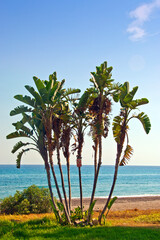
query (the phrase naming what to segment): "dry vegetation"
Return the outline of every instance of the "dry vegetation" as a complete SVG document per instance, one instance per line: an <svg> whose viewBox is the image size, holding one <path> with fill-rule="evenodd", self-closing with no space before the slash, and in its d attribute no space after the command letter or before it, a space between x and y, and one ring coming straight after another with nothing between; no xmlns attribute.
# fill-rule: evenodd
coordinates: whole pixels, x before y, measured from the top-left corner
<svg viewBox="0 0 160 240"><path fill-rule="evenodd" d="M133 209L135 210L115 211L110 211L106 220L106 225L111 226L137 226L150 227L148 226L156 227L160 227L160 210L143 210ZM45 217L52 219L55 219L53 213L48 213L44 214L38 214L18 215L0 215L0 220L9 220L19 222L23 222L31 220L41 219ZM100 213L101 212L95 211L93 217L94 218L98 218L98 217Z"/></svg>

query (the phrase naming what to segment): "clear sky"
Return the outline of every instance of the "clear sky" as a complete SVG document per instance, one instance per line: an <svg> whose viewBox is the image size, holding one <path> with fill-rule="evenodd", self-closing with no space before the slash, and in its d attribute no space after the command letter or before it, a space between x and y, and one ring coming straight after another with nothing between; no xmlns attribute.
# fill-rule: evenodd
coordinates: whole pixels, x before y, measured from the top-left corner
<svg viewBox="0 0 160 240"><path fill-rule="evenodd" d="M160 90L160 0L136 0L132 1L124 0L119 1L117 0L63 0L59 1L53 0L0 0L0 84L1 88L0 99L0 107L1 111L0 124L1 128L0 133L0 164L15 164L16 155L11 154L12 147L16 141L12 140L6 140L6 135L13 131L12 122L16 122L17 118L9 116L9 112L15 107L21 104L12 97L17 94L27 94L24 87L26 84L34 86L32 78L35 75L42 79L48 79L48 75L55 71L57 72L59 80L66 79L66 87L80 87L82 91L90 85L89 80L91 71L95 71L95 67L101 64L102 62L107 61L109 66L113 66L113 77L116 82L122 82L129 81L131 88L138 85L139 89L136 98L147 97L151 103L140 108L140 109L149 115L152 125L152 129L149 135L145 134L140 122L135 120L130 125L129 138L130 136L130 144L134 149L134 154L129 164L133 165L160 165L160 106L159 102ZM109 137L104 141L103 160L103 164L114 164L116 152L116 145L112 136L112 130L110 129ZM91 140L86 136L83 164L93 164L93 154L91 150ZM40 156L34 153L30 153L24 157L21 163L28 164L43 164ZM112 117L119 113L119 105L113 105ZM75 158L73 155L71 163L75 165Z"/></svg>

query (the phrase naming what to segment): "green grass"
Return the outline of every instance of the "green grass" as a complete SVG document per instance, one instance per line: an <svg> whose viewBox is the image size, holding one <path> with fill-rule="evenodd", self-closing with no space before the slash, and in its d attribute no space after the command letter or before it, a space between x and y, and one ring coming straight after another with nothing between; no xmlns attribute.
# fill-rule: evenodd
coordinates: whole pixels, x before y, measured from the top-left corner
<svg viewBox="0 0 160 240"><path fill-rule="evenodd" d="M85 227L63 226L57 225L55 221L53 221L48 218L44 218L42 219L29 221L25 222L7 221L0 221L0 239L6 240L19 239L50 239L63 240L61 239L71 240L75 239L86 240L99 240L103 239L112 240L160 240L160 228L141 228L133 227L135 228L129 227Z"/></svg>

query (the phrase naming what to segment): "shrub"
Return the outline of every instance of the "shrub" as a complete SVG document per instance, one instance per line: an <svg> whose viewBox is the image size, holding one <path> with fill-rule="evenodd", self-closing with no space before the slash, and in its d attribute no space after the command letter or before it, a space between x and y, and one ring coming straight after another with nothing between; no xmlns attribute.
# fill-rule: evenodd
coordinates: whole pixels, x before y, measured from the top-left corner
<svg viewBox="0 0 160 240"><path fill-rule="evenodd" d="M3 199L1 204L0 207L1 213L8 214L20 214L39 213L44 213L51 212L52 210L50 202L50 195L48 189L44 188L40 188L34 185L31 186L21 192L17 191L14 196L10 196Z"/></svg>

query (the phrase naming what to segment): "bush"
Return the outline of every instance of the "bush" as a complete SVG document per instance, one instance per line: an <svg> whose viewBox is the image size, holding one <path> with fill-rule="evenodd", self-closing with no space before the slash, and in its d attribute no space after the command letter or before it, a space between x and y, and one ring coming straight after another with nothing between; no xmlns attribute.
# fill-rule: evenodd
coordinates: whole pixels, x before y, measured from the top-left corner
<svg viewBox="0 0 160 240"><path fill-rule="evenodd" d="M3 199L1 204L0 207L1 213L8 214L20 214L39 213L47 213L52 211L51 205L50 202L50 195L48 189L42 188L40 188L34 185L31 186L21 192L17 191L14 196L10 196Z"/></svg>

